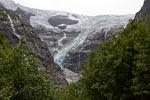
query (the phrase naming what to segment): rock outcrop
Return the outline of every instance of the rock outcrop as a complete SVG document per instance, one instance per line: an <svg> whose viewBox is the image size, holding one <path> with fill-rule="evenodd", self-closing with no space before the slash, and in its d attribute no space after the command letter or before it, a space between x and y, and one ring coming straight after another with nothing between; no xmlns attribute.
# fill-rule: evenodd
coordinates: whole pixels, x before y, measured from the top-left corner
<svg viewBox="0 0 150 100"><path fill-rule="evenodd" d="M150 0L145 0L144 3L144 4L141 9L136 15L134 19L134 22L140 19L140 20L145 21L147 16L150 16Z"/></svg>
<svg viewBox="0 0 150 100"><path fill-rule="evenodd" d="M51 25L55 27L56 27L62 24L69 25L73 25L78 23L78 21L76 20L69 19L68 16L56 15L57 16L50 17L48 20L50 24Z"/></svg>

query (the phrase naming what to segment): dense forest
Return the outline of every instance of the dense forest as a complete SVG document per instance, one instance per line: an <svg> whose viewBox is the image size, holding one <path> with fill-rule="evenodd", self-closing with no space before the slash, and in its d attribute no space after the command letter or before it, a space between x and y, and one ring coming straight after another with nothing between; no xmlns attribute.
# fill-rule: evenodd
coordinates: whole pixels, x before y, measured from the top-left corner
<svg viewBox="0 0 150 100"><path fill-rule="evenodd" d="M44 70L39 70L39 61L34 53L31 52L30 47L27 46L22 42L18 44L10 44L9 41L4 38L3 32L0 32L0 100L149 100L150 96L150 23L149 18L146 22L138 21L134 23L130 22L126 28L121 32L119 36L114 37L110 40L106 41L95 50L89 53L88 62L82 65L83 70L82 74L82 78L77 82L69 85L65 87L58 87L51 83L46 69Z"/></svg>

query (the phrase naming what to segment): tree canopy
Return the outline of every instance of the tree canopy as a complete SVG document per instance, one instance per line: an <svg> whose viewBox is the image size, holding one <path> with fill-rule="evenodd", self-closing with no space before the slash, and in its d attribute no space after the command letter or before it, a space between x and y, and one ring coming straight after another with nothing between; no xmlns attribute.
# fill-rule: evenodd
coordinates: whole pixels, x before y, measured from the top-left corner
<svg viewBox="0 0 150 100"><path fill-rule="evenodd" d="M111 40L107 41L103 44L96 50L90 53L88 63L83 66L84 70L83 75L83 79L82 77L81 81L84 87L85 92L89 97L92 100L144 100L148 100L148 97L150 97L150 21L144 22L138 21L135 23L129 23L127 27L124 31L120 33L120 36L116 37L115 37Z"/></svg>
<svg viewBox="0 0 150 100"><path fill-rule="evenodd" d="M38 70L39 64L39 62L35 55L32 53L29 47L23 44L17 44L13 45L13 46L9 44L8 40L5 39L3 34L4 33L0 32L0 100L51 100L53 99L52 94L52 86L49 77L46 72Z"/></svg>

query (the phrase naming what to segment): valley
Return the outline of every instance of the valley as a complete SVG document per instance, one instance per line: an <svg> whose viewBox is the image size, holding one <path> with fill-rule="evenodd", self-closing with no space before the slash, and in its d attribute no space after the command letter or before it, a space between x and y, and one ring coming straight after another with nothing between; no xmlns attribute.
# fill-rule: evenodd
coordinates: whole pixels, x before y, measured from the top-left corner
<svg viewBox="0 0 150 100"><path fill-rule="evenodd" d="M19 16L24 15L23 18L25 22L26 23L30 24L33 28L34 33L44 42L47 44L48 48L54 59L55 63L57 63L59 66L63 71L65 76L69 83L71 82L75 82L80 79L82 68L81 70L80 64L81 64L87 61L87 57L89 52L97 48L99 44L103 43L106 40L110 39L113 35L116 36L128 23L129 19L133 19L134 18L134 14L124 15L107 15L89 16L79 15L61 11L49 11L36 9L25 7L10 0L0 0L1 3L8 9L12 10L18 14ZM21 12L21 11L21 10L25 12ZM30 15L29 17L26 15Z"/></svg>

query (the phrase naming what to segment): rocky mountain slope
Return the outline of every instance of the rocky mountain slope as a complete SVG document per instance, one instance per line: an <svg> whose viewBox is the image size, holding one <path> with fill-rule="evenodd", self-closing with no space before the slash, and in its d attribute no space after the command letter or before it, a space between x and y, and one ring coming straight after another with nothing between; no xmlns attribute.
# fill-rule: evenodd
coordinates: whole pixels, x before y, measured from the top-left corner
<svg viewBox="0 0 150 100"><path fill-rule="evenodd" d="M9 40L10 40L11 43L15 43L19 42L20 38L24 37L25 41L25 43L29 45L34 53L36 53L40 60L41 60L42 64L41 66L48 67L52 66L50 67L54 70L50 72L51 78L54 83L58 85L65 85L68 83L65 80L64 76L61 70L55 62L54 63L53 57L50 52L48 48L46 43L42 42L40 38L38 37L36 33L34 33L32 28L31 26L27 21L23 20L23 14L27 15L26 16L26 18L29 18L30 14L29 15L25 14L26 12L21 11L16 12L21 16L16 15L15 12L5 9L1 3L0 5L0 30L4 32L5 37ZM19 13L20 12L20 15Z"/></svg>
<svg viewBox="0 0 150 100"><path fill-rule="evenodd" d="M108 15L92 16L94 17L89 16L79 15L66 12L58 11L52 11L42 10L25 7L10 0L0 0L0 1L7 9L11 9L12 10L20 17L24 20L24 23L29 24L34 28L33 31L40 39L48 45L48 48L53 56L54 60L61 68L64 72L66 79L70 82L78 80L80 76L78 73L81 71L80 64L81 63L85 62L87 59L87 55L89 51L94 49L98 47L99 43L103 43L103 41L107 39L113 35L115 35L120 31L121 31L124 26L127 25L129 19L134 17L134 15Z"/></svg>
<svg viewBox="0 0 150 100"><path fill-rule="evenodd" d="M144 4L139 12L135 15L134 22L137 20L142 19L140 20L145 21L147 16L150 16L150 0L145 0L144 3Z"/></svg>

